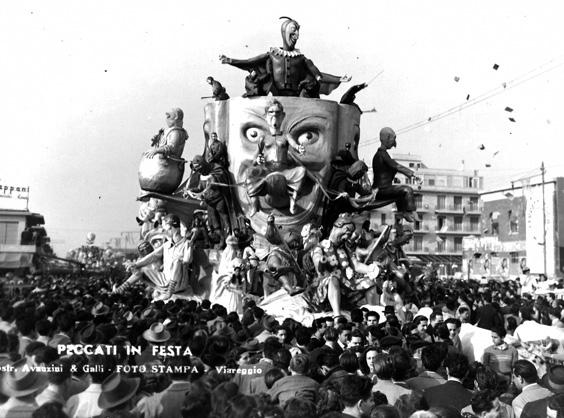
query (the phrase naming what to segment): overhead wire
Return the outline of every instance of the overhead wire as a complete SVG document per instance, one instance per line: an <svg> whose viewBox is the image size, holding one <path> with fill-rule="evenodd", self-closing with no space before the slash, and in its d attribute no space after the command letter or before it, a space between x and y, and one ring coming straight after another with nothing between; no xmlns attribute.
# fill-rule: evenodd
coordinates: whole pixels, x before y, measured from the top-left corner
<svg viewBox="0 0 564 418"><path fill-rule="evenodd" d="M396 131L399 135L421 127L459 112L500 94L508 90L540 76L561 66L564 65L564 61L556 63L548 68L545 68L563 56L559 56L515 78L514 79L477 96L476 97L428 118L404 127ZM359 144L359 148L369 146L377 142L380 138L372 138ZM544 70L537 72L544 67Z"/></svg>

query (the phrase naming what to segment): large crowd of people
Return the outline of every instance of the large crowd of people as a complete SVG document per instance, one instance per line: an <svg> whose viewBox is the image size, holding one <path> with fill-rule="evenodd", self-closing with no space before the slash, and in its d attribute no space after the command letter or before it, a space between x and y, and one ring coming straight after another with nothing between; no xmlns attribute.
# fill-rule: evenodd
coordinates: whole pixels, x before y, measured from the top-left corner
<svg viewBox="0 0 564 418"><path fill-rule="evenodd" d="M211 417L215 418L256 417L508 417L564 417L564 367L550 356L530 355L532 342L523 338L522 327L545 326L563 328L562 314L564 303L549 292L543 297L522 293L519 280L502 283L423 278L401 308L389 305L380 311L354 307L348 316L319 316L309 327L293 318L274 318L250 300L245 300L242 316L208 300L152 300L139 282L120 293L112 292L111 278L101 275L94 277L64 276L37 276L18 292L3 293L0 302L0 365L2 371L0 417ZM484 350L481 358L472 358L459 335L461 327L471 324L491 333L491 345ZM546 351L557 351L561 341L548 341Z"/></svg>

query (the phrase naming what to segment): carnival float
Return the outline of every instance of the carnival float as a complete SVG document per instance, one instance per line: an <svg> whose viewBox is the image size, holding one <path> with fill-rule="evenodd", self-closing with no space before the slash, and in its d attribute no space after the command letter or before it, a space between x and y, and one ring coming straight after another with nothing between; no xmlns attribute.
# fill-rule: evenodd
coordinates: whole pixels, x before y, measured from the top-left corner
<svg viewBox="0 0 564 418"><path fill-rule="evenodd" d="M391 128L383 128L380 134L382 145L373 160L374 179L369 182L367 165L358 158L361 110L354 102L356 96L367 84L352 85L338 102L321 98L351 78L322 73L314 63L296 48L300 27L296 19L281 18L282 47L272 47L265 53L249 59L235 59L221 54L219 62L247 72L243 97L230 97L223 85L212 77L206 78L212 89L211 99L204 107L204 150L189 162L181 158L189 136L183 127L183 111L175 107L166 114L166 126L151 139L151 147L142 157L139 168L140 206L137 218L143 239L138 261L126 264L132 276L113 291L122 292L140 279L152 285L154 299L192 297L207 298L241 314L244 299L256 299L270 314L286 316L295 309L297 315L330 310L336 317L351 307L364 304L401 306L401 295L409 295L414 276L401 248L412 236L407 224L414 219L413 191L409 186L393 184L397 171L412 177L413 171L396 163L386 151L396 145L396 135ZM357 214L390 204L396 204L397 214L394 225L380 225L377 231L359 225Z"/></svg>

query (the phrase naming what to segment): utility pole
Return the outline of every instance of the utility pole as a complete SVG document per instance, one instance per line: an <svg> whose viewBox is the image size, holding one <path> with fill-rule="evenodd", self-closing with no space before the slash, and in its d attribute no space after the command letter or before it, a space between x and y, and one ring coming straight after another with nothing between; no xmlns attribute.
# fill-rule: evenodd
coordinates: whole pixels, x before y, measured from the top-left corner
<svg viewBox="0 0 564 418"><path fill-rule="evenodd" d="M542 195L542 200L543 222L543 271L546 277L547 273L547 254L546 231L546 215L545 192L545 168L544 163L542 161L540 170L541 170Z"/></svg>

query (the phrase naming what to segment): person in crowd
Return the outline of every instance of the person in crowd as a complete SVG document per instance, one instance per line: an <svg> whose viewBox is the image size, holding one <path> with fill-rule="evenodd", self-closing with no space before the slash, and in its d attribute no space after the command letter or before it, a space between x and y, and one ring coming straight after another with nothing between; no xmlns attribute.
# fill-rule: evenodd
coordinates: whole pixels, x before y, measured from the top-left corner
<svg viewBox="0 0 564 418"><path fill-rule="evenodd" d="M484 393L488 393L487 399L484 401L489 402L496 406L496 413L501 418L510 418L514 417L514 412L511 405L501 401L500 396L506 386L506 382L502 382L496 372L489 368L481 364L477 364L474 380L474 386L475 390L473 395L471 404L462 409L460 413L466 413L480 416L485 409L479 402L476 410L472 407L475 403L475 398L479 392L483 394L478 397L483 400L484 398Z"/></svg>
<svg viewBox="0 0 564 418"><path fill-rule="evenodd" d="M237 384L239 388L239 392L243 394L253 394L252 388L256 385L251 380L258 379L264 379L264 375L272 368L274 368L273 359L275 354L282 346L277 337L270 337L265 340L262 349L262 356L257 364L240 367L241 372L236 374L233 378L233 382Z"/></svg>
<svg viewBox="0 0 564 418"><path fill-rule="evenodd" d="M535 365L529 361L525 360L518 360L515 364L513 370L513 384L522 392L512 401L512 405L514 412L516 418L520 418L525 407L529 403L550 397L553 393L545 387L541 386L538 382L538 375Z"/></svg>
<svg viewBox="0 0 564 418"><path fill-rule="evenodd" d="M424 398L429 406L441 406L448 405L456 407L459 410L470 403L472 395L470 391L463 386L462 381L465 378L469 368L468 360L464 355L456 353L447 354L444 364L447 375L447 382L428 388L424 391Z"/></svg>
<svg viewBox="0 0 564 418"><path fill-rule="evenodd" d="M172 356L166 359L167 360L166 365L172 368L172 373L169 374L171 381L170 385L160 394L160 404L162 405L163 409L160 414L161 417L181 418L181 410L186 394L191 390L190 373L182 372L185 370L190 370L192 364L189 357L185 356Z"/></svg>
<svg viewBox="0 0 564 418"><path fill-rule="evenodd" d="M58 403L62 406L64 406L69 396L71 381L71 368L72 364L67 357L66 359L60 359L49 364L49 367L56 371L48 373L48 386L40 393L36 397L36 401L39 406L48 403Z"/></svg>
<svg viewBox="0 0 564 418"><path fill-rule="evenodd" d="M407 387L408 387L415 391L423 391L428 388L446 383L446 379L437 372L440 368L444 359L443 356L443 351L435 344L424 346L421 352L421 359L424 370L418 376L410 378L406 382Z"/></svg>
<svg viewBox="0 0 564 418"><path fill-rule="evenodd" d="M86 418L98 415L102 413L102 409L98 403L99 398L102 391L102 384L106 378L108 378L116 365L115 357L108 355L99 354L89 356L87 365L91 382L89 386L83 391L70 397L65 404L65 408L70 418Z"/></svg>
<svg viewBox="0 0 564 418"><path fill-rule="evenodd" d="M491 330L491 336L493 344L485 349L482 359L482 363L493 370L504 380L509 382L511 379L511 375L514 365L518 359L518 354L517 349L505 342L504 339L506 335L506 332L504 328L495 328Z"/></svg>
<svg viewBox="0 0 564 418"><path fill-rule="evenodd" d="M134 408L134 398L139 388L140 382L140 378L129 378L124 376L119 373L113 373L102 383L102 391L98 400L98 406L104 411L95 418L114 418L126 416L134 417L135 415L129 412Z"/></svg>
<svg viewBox="0 0 564 418"><path fill-rule="evenodd" d="M46 387L48 383L47 378L47 374L32 370L30 370L25 360L22 359L12 364L10 371L5 372L2 378L2 394L8 398L0 407L0 418L15 417L29 417L37 409L38 405L35 398L37 394L43 391Z"/></svg>
<svg viewBox="0 0 564 418"><path fill-rule="evenodd" d="M349 324L345 324L340 326L337 330L338 332L338 341L337 339L338 349L335 347L336 350L341 352L337 354L341 354L343 351L347 349L350 339L352 331L352 326Z"/></svg>
<svg viewBox="0 0 564 418"><path fill-rule="evenodd" d="M394 404L401 395L409 395L412 390L398 384L394 383L393 378L395 371L395 367L394 356L389 354L380 354L375 358L374 363L375 372L378 380L373 386L372 391L374 392L378 391L384 394L390 404Z"/></svg>
<svg viewBox="0 0 564 418"><path fill-rule="evenodd" d="M453 346L458 352L462 352L462 343L459 336L461 327L461 323L460 319L453 317L444 320L449 332L449 337L453 344Z"/></svg>
<svg viewBox="0 0 564 418"><path fill-rule="evenodd" d="M365 409L368 402L371 396L371 383L369 379L359 376L352 375L346 377L343 382L340 393L343 408L340 415L334 415L343 418L353 417L359 418L371 412Z"/></svg>
<svg viewBox="0 0 564 418"><path fill-rule="evenodd" d="M268 392L272 399L283 406L291 397L299 396L314 402L316 401L317 391L319 383L306 375L310 368L310 364L308 356L303 354L298 354L291 359L289 370L290 370L290 375L282 378L275 382L272 387Z"/></svg>

